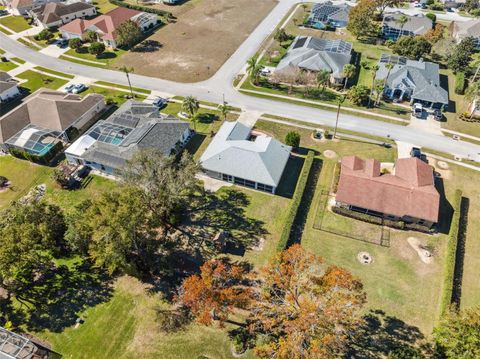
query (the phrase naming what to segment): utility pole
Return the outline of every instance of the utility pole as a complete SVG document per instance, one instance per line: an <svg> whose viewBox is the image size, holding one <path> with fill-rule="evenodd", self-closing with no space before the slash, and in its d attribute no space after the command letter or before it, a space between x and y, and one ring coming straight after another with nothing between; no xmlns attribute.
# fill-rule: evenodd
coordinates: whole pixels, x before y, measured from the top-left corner
<svg viewBox="0 0 480 359"><path fill-rule="evenodd" d="M336 137L337 130L338 126L339 117L341 106L345 100L345 98L343 95L338 101L337 113L336 117L336 121L334 131L333 139L337 138Z"/></svg>

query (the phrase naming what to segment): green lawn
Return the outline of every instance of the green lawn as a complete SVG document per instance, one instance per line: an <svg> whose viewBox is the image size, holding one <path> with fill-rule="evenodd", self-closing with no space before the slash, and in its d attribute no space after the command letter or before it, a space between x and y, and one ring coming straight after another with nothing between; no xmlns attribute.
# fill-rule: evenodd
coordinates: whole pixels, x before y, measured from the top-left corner
<svg viewBox="0 0 480 359"><path fill-rule="evenodd" d="M90 86L87 90L81 93L80 95L84 96L90 93L102 94L106 98L111 98L118 105L122 104L128 99L127 96L129 96L129 92L116 90L95 86ZM142 95L135 95L135 101L142 101L147 97Z"/></svg>
<svg viewBox="0 0 480 359"><path fill-rule="evenodd" d="M14 32L18 33L28 29L31 27L25 18L21 16L6 16L8 17L4 17L0 18L0 24L1 24L10 29Z"/></svg>
<svg viewBox="0 0 480 359"><path fill-rule="evenodd" d="M7 72L17 67L17 65L10 61L8 61L4 62L0 61L0 71L4 71Z"/></svg>
<svg viewBox="0 0 480 359"><path fill-rule="evenodd" d="M55 77L51 77L47 75L41 74L32 70L28 70L16 76L19 78L28 80L28 81L20 84L21 87L28 88L32 93L42 87L52 89L57 89L64 85L69 81L63 80Z"/></svg>
<svg viewBox="0 0 480 359"><path fill-rule="evenodd" d="M117 8L117 6L112 4L107 0L94 0L93 3L94 4L96 8L98 13L103 14L116 8Z"/></svg>
<svg viewBox="0 0 480 359"><path fill-rule="evenodd" d="M47 68L42 67L40 66L36 66L35 69L40 71L66 78L71 79L72 79L76 76L68 74L60 72Z"/></svg>
<svg viewBox="0 0 480 359"><path fill-rule="evenodd" d="M124 85L113 83L108 82L104 81L96 81L95 83L99 85L114 87L124 89L128 91L130 91L130 89L128 85ZM132 90L136 92L143 93L147 95L148 95L152 92L149 90L148 90L132 86Z"/></svg>
<svg viewBox="0 0 480 359"><path fill-rule="evenodd" d="M64 54L78 58L81 62L81 60L86 60L93 61L105 64L107 66L112 66L115 61L126 51L124 50L118 49L111 51L107 51L98 57L89 53L88 52L88 46L83 46L78 52L74 49L70 49ZM82 63L91 65L87 62L86 62Z"/></svg>
<svg viewBox="0 0 480 359"><path fill-rule="evenodd" d="M456 94L454 90L455 86L455 75L450 70L442 69L441 74L448 77L448 86L450 103L448 111L444 113L448 121L442 123L442 128L444 128L480 137L480 124L477 122L470 122L464 121L459 118L459 115L467 110L468 106L468 101L466 101L464 96Z"/></svg>
<svg viewBox="0 0 480 359"><path fill-rule="evenodd" d="M11 183L10 188L0 193L0 210L8 206L11 201L16 200L27 193L31 187L44 182L50 172L49 167L40 166L27 161L23 161L10 156L0 156L0 176L4 176L8 178Z"/></svg>

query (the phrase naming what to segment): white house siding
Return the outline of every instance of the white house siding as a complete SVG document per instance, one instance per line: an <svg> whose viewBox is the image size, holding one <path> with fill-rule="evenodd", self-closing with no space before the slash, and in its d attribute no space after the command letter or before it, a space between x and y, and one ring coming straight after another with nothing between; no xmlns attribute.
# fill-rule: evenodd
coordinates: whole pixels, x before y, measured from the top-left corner
<svg viewBox="0 0 480 359"><path fill-rule="evenodd" d="M64 31L61 31L61 35L63 39L70 40L70 39L77 38L82 39L82 35L77 34Z"/></svg>

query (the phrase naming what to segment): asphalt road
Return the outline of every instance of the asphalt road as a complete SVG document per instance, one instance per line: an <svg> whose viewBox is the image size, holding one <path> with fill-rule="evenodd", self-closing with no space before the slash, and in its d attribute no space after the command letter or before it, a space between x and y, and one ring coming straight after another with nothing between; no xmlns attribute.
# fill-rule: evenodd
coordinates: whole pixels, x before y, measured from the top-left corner
<svg viewBox="0 0 480 359"><path fill-rule="evenodd" d="M201 100L220 103L224 94L229 104L240 108L304 121L319 124L334 125L336 116L335 112L244 95L235 90L232 86L233 79L243 68L247 59L253 55L264 40L298 0L280 0L279 4L271 12L260 24L237 50L224 64L216 74L206 81L188 84L168 81L157 78L131 74L132 86L183 96L192 95ZM445 137L394 124L372 120L353 115L341 114L339 124L340 128L372 135L390 138L475 160L480 162L480 145L455 140ZM122 84L127 84L125 74L121 72L83 65L54 58L32 50L0 32L0 47L10 53L36 65L75 75Z"/></svg>

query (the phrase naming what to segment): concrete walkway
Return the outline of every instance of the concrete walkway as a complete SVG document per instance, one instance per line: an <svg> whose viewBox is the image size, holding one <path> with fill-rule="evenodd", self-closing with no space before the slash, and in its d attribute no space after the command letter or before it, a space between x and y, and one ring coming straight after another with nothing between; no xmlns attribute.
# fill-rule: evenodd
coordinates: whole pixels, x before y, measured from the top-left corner
<svg viewBox="0 0 480 359"><path fill-rule="evenodd" d="M410 152L412 148L412 147L416 147L411 143L400 141L395 141L395 142L397 146L397 158L409 158L411 157Z"/></svg>
<svg viewBox="0 0 480 359"><path fill-rule="evenodd" d="M70 49L67 47L63 48L63 49L56 45L49 45L38 52L57 58L58 58Z"/></svg>
<svg viewBox="0 0 480 359"><path fill-rule="evenodd" d="M239 116L237 120L241 123L249 127L253 127L258 119L262 116L262 112L252 111L242 111Z"/></svg>
<svg viewBox="0 0 480 359"><path fill-rule="evenodd" d="M27 62L23 64L19 64L19 66L9 71L8 72L9 75L13 77L24 72L33 68L34 66L35 68L35 64L29 63L31 62Z"/></svg>

